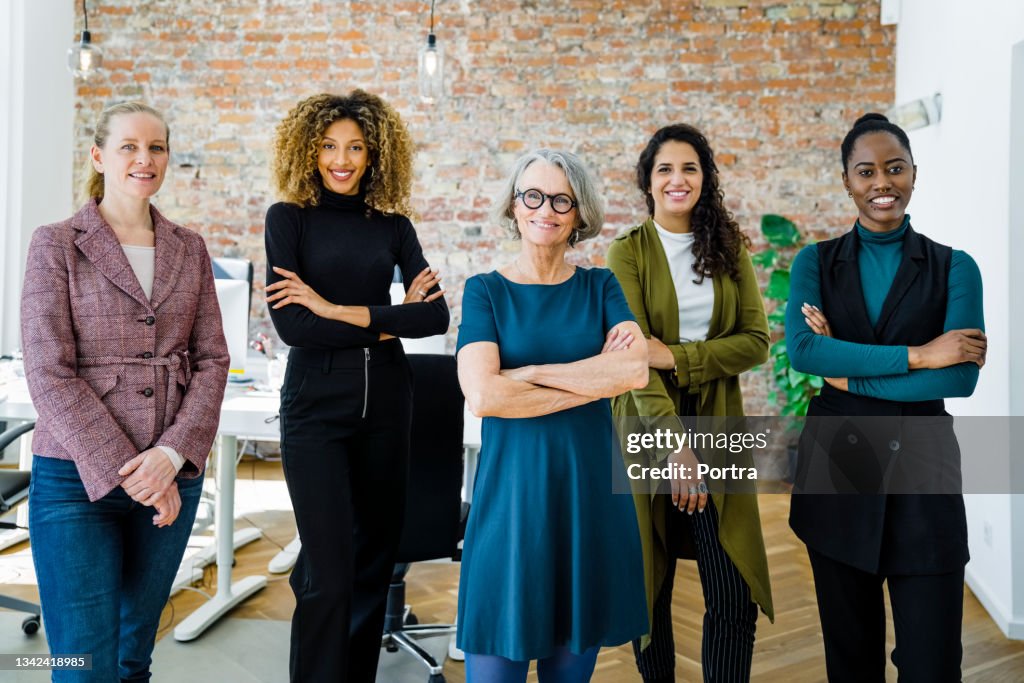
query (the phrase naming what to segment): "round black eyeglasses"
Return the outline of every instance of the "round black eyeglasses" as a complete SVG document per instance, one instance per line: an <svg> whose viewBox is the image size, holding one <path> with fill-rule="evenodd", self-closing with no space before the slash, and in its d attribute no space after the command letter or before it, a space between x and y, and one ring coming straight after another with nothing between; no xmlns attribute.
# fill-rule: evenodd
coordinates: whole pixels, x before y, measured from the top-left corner
<svg viewBox="0 0 1024 683"><path fill-rule="evenodd" d="M569 212L578 205L570 196L564 194L548 195L536 189L531 188L524 191L516 191L514 195L514 199L521 199L524 205L530 209L537 209L541 208L546 200L550 201L552 209L557 213L561 214L565 214Z"/></svg>

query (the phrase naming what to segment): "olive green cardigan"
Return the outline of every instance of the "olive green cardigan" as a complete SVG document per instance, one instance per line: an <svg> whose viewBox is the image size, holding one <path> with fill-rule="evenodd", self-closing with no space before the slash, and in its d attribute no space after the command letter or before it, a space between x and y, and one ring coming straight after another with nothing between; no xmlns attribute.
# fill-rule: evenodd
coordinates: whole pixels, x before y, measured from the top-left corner
<svg viewBox="0 0 1024 683"><path fill-rule="evenodd" d="M738 375L767 360L769 348L769 328L753 265L745 249L741 248L738 283L726 274L713 276L714 296L713 312L706 341L679 343L679 318L675 287L662 244L651 219L618 235L608 250L607 264L616 276L645 336L658 338L668 346L677 362L675 372L650 369L649 385L614 398L612 405L615 416L678 416L683 393L696 395L698 416L743 416L743 404ZM770 583L756 494L716 494L712 491L720 519L719 540L750 588L753 599L774 622ZM664 526L670 499L667 495L635 490L634 497L642 542L649 615L667 569L667 549Z"/></svg>

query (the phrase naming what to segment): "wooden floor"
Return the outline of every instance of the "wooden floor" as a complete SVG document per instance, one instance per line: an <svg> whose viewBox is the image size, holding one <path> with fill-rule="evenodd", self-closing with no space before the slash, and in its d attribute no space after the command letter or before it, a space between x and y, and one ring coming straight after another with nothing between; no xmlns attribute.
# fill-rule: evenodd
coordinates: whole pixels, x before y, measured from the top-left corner
<svg viewBox="0 0 1024 683"><path fill-rule="evenodd" d="M785 495L761 495L760 502L776 609L775 624L760 614L753 663L753 681L807 683L825 680L821 640L811 575L804 547L794 536L787 525L789 497ZM969 589L965 598L963 679L969 683L1024 682L1024 642L1007 641ZM701 681L699 657L703 605L695 563L679 563L673 606L677 656L677 681ZM458 564L416 564L409 574L407 599L422 623L453 620L458 586ZM235 578L255 574L265 574L268 561L295 536L294 522L286 512L251 514L246 520L263 528L264 538L237 551ZM232 617L289 620L295 603L286 576L272 576L267 587L232 612ZM597 683L623 683L639 680L629 645L601 651L593 680ZM186 591L174 596L162 616L160 638L169 634L172 627L203 602L204 596ZM241 464L238 477L254 476L260 479L280 479L280 465L271 464ZM450 683L465 682L464 665L451 661L445 664L445 675ZM0 586L1 592L37 600L33 587ZM212 593L216 584L216 568L208 568L201 589ZM890 666L888 681L896 681L895 670ZM892 645L892 626L889 622L889 649ZM14 552L25 547L17 546L4 552ZM528 681L538 680L532 670Z"/></svg>

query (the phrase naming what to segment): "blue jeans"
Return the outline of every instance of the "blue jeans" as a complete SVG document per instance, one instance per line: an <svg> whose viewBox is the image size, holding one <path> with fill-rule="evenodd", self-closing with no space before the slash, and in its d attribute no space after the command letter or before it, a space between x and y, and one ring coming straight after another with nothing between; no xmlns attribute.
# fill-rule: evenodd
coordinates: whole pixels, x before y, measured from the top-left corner
<svg viewBox="0 0 1024 683"><path fill-rule="evenodd" d="M54 671L52 680L103 683L150 680L149 668L159 620L190 535L201 493L202 479L177 479L182 505L178 518L169 527L157 528L151 522L157 510L135 502L119 487L95 503L89 501L74 462L37 456L33 460L29 502L29 525L32 554L37 576L45 629L51 655L92 654L92 671Z"/></svg>

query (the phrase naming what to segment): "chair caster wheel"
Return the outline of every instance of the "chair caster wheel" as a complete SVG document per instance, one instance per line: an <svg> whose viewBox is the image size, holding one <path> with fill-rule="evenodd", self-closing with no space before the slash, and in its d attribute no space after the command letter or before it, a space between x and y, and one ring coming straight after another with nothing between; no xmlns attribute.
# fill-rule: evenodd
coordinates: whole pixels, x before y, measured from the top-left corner
<svg viewBox="0 0 1024 683"><path fill-rule="evenodd" d="M34 635L39 631L41 624L39 615L32 615L23 620L21 627L24 634L27 635Z"/></svg>
<svg viewBox="0 0 1024 683"><path fill-rule="evenodd" d="M446 683L446 680L443 674L434 674L429 677L428 683Z"/></svg>
<svg viewBox="0 0 1024 683"><path fill-rule="evenodd" d="M404 622L404 625L417 625L419 622L418 617L414 613L410 612L409 613Z"/></svg>
<svg viewBox="0 0 1024 683"><path fill-rule="evenodd" d="M393 653L398 652L399 649L397 645L392 642L389 642L385 647L386 651L390 653Z"/></svg>

